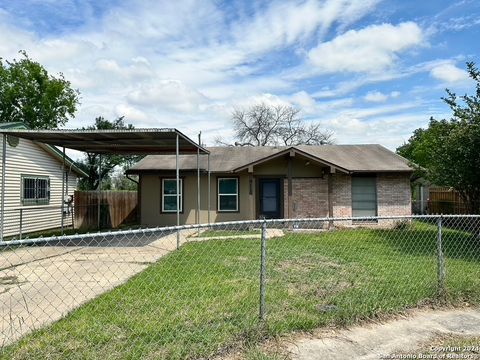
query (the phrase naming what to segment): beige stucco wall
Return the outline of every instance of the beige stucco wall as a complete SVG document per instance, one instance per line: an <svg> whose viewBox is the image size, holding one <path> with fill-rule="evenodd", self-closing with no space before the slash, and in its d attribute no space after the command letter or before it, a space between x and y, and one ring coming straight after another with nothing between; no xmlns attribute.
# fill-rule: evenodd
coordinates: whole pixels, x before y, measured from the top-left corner
<svg viewBox="0 0 480 360"><path fill-rule="evenodd" d="M176 213L161 213L161 181L162 177L172 178L172 176L146 175L142 175L140 182L140 192L141 224L147 226L165 226L176 225ZM239 212L217 212L217 177L231 177L233 174L211 174L211 180L210 203L211 201L210 222L217 222L254 219L254 212L253 201L255 194L255 186L252 187L252 196L249 195L249 175L245 172L236 176L239 178ZM197 202L197 176L192 174L184 175L180 173L180 177L184 180L184 194L183 213L180 214L180 224L196 224ZM200 223L208 223L208 176L202 175L200 181L200 202L201 206L200 215Z"/></svg>
<svg viewBox="0 0 480 360"><path fill-rule="evenodd" d="M292 158L292 176L297 178L306 177L322 177L322 167L303 157L298 155ZM267 176L280 175L286 177L288 173L288 157L280 157L282 158L273 159L263 164L258 165L254 167L254 174L256 177Z"/></svg>

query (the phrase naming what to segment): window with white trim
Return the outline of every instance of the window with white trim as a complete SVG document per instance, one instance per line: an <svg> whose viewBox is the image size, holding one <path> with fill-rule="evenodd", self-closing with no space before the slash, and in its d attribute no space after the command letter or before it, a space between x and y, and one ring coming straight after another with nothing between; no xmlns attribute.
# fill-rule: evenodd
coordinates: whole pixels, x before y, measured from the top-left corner
<svg viewBox="0 0 480 360"><path fill-rule="evenodd" d="M21 196L21 200L23 205L48 205L50 200L50 181L49 177L44 176L40 176L22 175L21 178L22 183Z"/></svg>
<svg viewBox="0 0 480 360"><path fill-rule="evenodd" d="M218 178L217 182L218 182L217 192L218 194L218 212L235 212L239 210L238 202L239 198L238 183L238 178Z"/></svg>
<svg viewBox="0 0 480 360"><path fill-rule="evenodd" d="M177 212L177 179L167 179L163 178L162 181L162 212ZM182 212L183 210L183 195L182 191L183 185L183 179L179 179L179 189L180 187L179 196L179 211Z"/></svg>

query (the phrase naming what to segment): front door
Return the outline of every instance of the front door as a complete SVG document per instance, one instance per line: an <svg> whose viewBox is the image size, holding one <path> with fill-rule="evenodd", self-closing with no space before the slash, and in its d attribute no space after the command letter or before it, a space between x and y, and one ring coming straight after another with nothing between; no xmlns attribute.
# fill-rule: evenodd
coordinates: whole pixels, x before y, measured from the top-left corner
<svg viewBox="0 0 480 360"><path fill-rule="evenodd" d="M281 181L280 179L272 179L259 179L259 213L260 217L265 218L281 218L281 193L280 189Z"/></svg>

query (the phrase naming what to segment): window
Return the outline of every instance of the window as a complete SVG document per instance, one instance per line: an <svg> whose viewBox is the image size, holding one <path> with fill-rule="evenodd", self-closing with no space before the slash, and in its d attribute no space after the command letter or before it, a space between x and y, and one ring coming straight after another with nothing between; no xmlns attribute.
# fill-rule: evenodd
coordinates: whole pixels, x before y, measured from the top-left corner
<svg viewBox="0 0 480 360"><path fill-rule="evenodd" d="M352 179L352 215L355 217L365 217L376 216L377 214L376 177L365 177L359 176L357 177L353 176Z"/></svg>
<svg viewBox="0 0 480 360"><path fill-rule="evenodd" d="M162 212L177 212L177 193L176 189L177 187L177 183L176 179L162 179ZM183 179L179 179L180 188L179 197L179 201L180 207L179 211L182 212L183 210L183 190L182 192L183 184Z"/></svg>
<svg viewBox="0 0 480 360"><path fill-rule="evenodd" d="M50 196L50 182L49 177L39 176L32 176L22 175L22 188L21 199L23 205L45 205L49 204Z"/></svg>
<svg viewBox="0 0 480 360"><path fill-rule="evenodd" d="M238 211L238 178L218 178L218 212L234 212Z"/></svg>

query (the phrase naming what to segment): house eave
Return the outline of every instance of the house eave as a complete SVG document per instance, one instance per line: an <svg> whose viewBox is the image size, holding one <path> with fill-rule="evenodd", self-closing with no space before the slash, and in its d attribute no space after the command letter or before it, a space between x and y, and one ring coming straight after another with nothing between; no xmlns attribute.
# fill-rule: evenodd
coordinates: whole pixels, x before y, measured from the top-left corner
<svg viewBox="0 0 480 360"><path fill-rule="evenodd" d="M292 151L294 155L298 153L300 155L308 159L316 162L326 166L344 173L350 173L350 170L324 160L294 147L290 147L286 149L274 154L265 157L257 160L253 162L246 164L232 170L235 173L243 171L249 168L269 161L274 159L288 154Z"/></svg>

